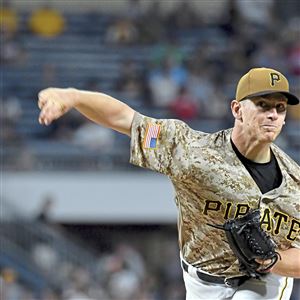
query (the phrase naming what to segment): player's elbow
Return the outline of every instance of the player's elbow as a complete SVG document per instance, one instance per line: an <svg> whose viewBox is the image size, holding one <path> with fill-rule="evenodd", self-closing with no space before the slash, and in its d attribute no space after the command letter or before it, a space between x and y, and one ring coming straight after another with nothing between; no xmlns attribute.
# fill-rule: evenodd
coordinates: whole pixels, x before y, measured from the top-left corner
<svg viewBox="0 0 300 300"><path fill-rule="evenodd" d="M131 127L133 120L135 112L133 109L126 105L127 106L123 107L121 111L110 118L109 121L108 127L109 127L121 133L131 136Z"/></svg>

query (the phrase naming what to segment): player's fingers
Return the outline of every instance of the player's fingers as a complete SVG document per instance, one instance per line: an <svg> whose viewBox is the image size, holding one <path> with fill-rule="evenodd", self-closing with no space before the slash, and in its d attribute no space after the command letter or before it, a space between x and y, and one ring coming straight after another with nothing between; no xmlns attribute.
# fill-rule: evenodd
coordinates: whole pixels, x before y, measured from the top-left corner
<svg viewBox="0 0 300 300"><path fill-rule="evenodd" d="M39 109L42 109L47 102L49 97L47 95L48 91L47 93L47 90L42 90L44 91L39 92L38 97L38 105Z"/></svg>
<svg viewBox="0 0 300 300"><path fill-rule="evenodd" d="M52 101L46 101L44 105L41 110L39 117L39 122L42 124L49 125L56 117L57 119L57 111L56 107Z"/></svg>
<svg viewBox="0 0 300 300"><path fill-rule="evenodd" d="M38 103L39 110L40 109L42 109L46 102L46 100L41 98L39 98Z"/></svg>
<svg viewBox="0 0 300 300"><path fill-rule="evenodd" d="M256 259L256 263L257 262L262 265L265 266L269 265L270 263L271 265L272 260L270 259L264 260L260 259Z"/></svg>
<svg viewBox="0 0 300 300"><path fill-rule="evenodd" d="M38 94L38 105L41 111L39 117L39 123L42 124L48 125L54 120L60 117L68 111L71 107L71 101L69 101L68 96L65 90L61 89L51 88L43 90Z"/></svg>
<svg viewBox="0 0 300 300"><path fill-rule="evenodd" d="M39 118L39 122L42 124L48 125L51 124L52 121L55 120L60 117L65 113L67 109L65 105L59 101L55 101L49 100L45 102L45 103L42 107Z"/></svg>
<svg viewBox="0 0 300 300"><path fill-rule="evenodd" d="M52 121L50 116L48 112L44 110L42 110L39 116L39 123L43 125L49 125L51 122Z"/></svg>

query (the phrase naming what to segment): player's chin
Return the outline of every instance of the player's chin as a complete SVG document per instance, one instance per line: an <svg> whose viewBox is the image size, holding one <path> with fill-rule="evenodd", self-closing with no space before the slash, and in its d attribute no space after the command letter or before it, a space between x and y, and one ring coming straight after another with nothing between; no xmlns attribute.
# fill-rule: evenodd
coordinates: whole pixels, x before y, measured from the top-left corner
<svg viewBox="0 0 300 300"><path fill-rule="evenodd" d="M273 142L275 141L279 134L279 132L276 132L272 131L270 132L265 132L262 137L262 139L263 141L268 143Z"/></svg>

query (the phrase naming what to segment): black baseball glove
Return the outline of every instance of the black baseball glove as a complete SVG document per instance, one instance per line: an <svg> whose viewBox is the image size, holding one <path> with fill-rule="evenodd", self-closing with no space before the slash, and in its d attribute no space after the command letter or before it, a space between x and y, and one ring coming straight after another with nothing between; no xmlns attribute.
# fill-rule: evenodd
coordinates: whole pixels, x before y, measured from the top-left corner
<svg viewBox="0 0 300 300"><path fill-rule="evenodd" d="M260 227L260 213L259 209L249 211L245 216L239 218L227 220L223 225L216 225L208 224L208 225L225 230L228 242L232 250L237 257L240 265L240 270L252 278L259 278L268 272L281 256L276 251L276 244L266 232ZM270 263L266 266L257 262L256 259L261 260L270 260Z"/></svg>

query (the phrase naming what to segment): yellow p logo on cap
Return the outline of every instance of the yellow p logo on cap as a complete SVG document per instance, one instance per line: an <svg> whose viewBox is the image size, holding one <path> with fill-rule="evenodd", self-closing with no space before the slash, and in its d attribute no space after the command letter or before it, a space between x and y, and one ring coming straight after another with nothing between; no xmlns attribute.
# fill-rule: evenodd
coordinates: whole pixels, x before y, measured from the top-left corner
<svg viewBox="0 0 300 300"><path fill-rule="evenodd" d="M280 81L281 79L279 74L277 73L270 73L271 81L271 86L275 86L275 83Z"/></svg>

